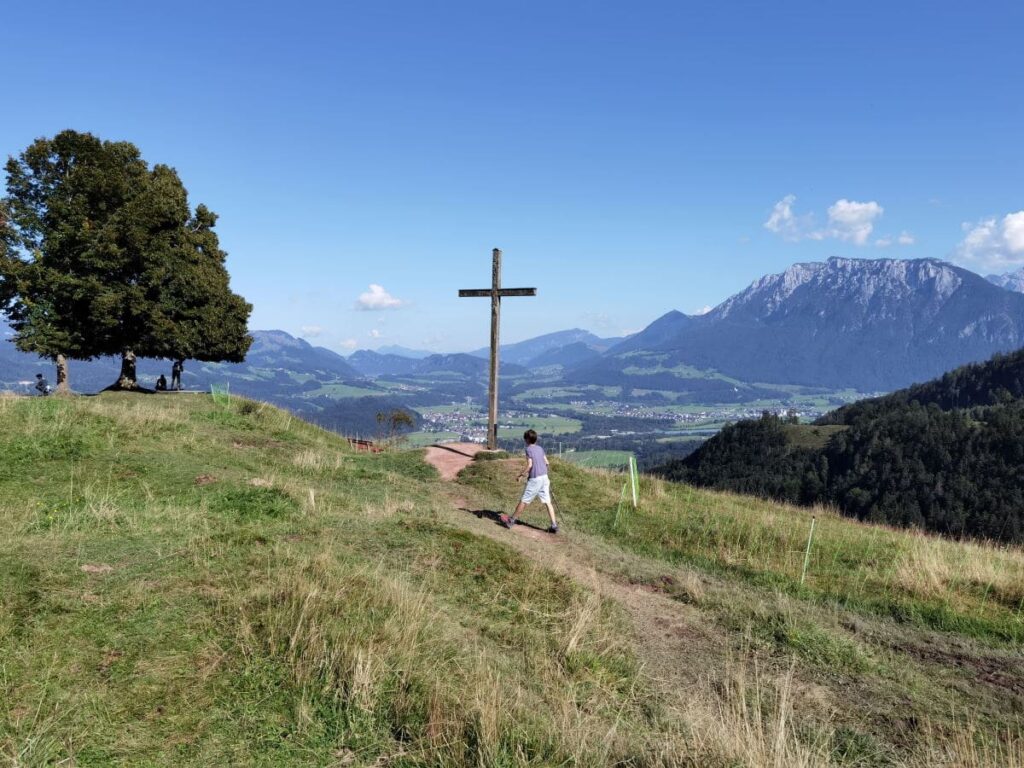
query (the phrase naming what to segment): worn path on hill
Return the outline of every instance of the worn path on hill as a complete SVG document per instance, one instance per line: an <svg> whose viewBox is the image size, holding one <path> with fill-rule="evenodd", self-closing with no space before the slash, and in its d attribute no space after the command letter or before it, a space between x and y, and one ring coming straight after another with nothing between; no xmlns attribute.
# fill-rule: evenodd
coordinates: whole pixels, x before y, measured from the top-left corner
<svg viewBox="0 0 1024 768"><path fill-rule="evenodd" d="M647 674L669 699L684 704L691 698L696 688L707 686L712 670L721 669L721 657L729 642L717 627L702 617L698 609L674 599L648 584L631 584L625 576L629 556L590 536L563 528L559 534L552 535L528 524L517 525L510 530L501 525L494 510L484 509L468 497L473 495L472 490L455 483L458 473L472 462L474 455L485 448L472 444L449 444L427 448L426 460L438 469L443 479L451 481L452 522L511 547L537 564L573 579L603 597L613 600L625 609L633 624L634 634ZM705 662L712 655L718 663L712 664ZM508 513L517 501L510 498Z"/></svg>
<svg viewBox="0 0 1024 768"><path fill-rule="evenodd" d="M438 469L442 479L450 481L455 479L460 471L470 464L476 454L486 448L482 445L471 443L447 443L431 446L426 449L426 461Z"/></svg>

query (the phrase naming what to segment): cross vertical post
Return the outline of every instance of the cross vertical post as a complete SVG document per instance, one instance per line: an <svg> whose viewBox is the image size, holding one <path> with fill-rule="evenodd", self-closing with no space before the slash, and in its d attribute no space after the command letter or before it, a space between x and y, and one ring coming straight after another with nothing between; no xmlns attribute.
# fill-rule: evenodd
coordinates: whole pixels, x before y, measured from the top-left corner
<svg viewBox="0 0 1024 768"><path fill-rule="evenodd" d="M490 335L490 357L488 403L488 427L487 444L489 450L497 450L498 408L498 390L499 360L500 342L499 338L501 294L501 249L494 248L492 252L491 326Z"/></svg>
<svg viewBox="0 0 1024 768"><path fill-rule="evenodd" d="M488 415L487 448L493 451L497 447L499 386L498 388L500 327L500 305L502 296L536 296L536 288L524 288L502 289L501 284L501 250L496 248L492 252L492 284L490 289L459 289L459 297L490 297L491 303L490 355L488 398Z"/></svg>

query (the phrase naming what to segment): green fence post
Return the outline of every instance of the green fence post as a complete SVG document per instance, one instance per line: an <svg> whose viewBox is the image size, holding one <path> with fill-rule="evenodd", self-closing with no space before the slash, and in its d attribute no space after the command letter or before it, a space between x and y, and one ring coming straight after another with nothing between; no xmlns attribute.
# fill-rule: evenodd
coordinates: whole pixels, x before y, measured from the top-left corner
<svg viewBox="0 0 1024 768"><path fill-rule="evenodd" d="M812 514L812 520L807 544L800 583L802 585L804 584L809 561L810 552L816 519Z"/></svg>

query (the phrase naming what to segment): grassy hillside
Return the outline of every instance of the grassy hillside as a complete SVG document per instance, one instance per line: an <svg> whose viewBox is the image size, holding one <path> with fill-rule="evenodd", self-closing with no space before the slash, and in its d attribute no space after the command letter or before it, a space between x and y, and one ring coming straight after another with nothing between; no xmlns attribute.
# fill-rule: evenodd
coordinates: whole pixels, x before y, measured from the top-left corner
<svg viewBox="0 0 1024 768"><path fill-rule="evenodd" d="M105 396L72 400L0 400L0 764L29 765L593 766L1014 765L1022 761L1024 557L1019 550L960 545L859 524L819 512L806 582L799 584L810 514L785 507L644 479L641 510L616 513L622 477L556 462L552 476L567 535L552 539L525 526L511 533L495 525L490 513L509 509L519 460L475 461L456 483L442 483L417 451L376 455L353 453L342 440L273 408L238 399L221 407L205 396Z"/></svg>

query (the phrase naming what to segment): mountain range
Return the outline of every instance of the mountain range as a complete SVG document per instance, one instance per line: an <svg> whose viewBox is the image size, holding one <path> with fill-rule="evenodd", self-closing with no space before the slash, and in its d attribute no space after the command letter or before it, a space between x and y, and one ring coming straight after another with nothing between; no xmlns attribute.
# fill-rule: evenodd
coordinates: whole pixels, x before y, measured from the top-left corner
<svg viewBox="0 0 1024 768"><path fill-rule="evenodd" d="M1024 292L1024 267L1015 271L999 275L990 275L985 278L994 284L1006 289L1017 292Z"/></svg>
<svg viewBox="0 0 1024 768"><path fill-rule="evenodd" d="M532 386L619 387L617 398L664 396L676 402L738 402L785 395L779 388L790 385L871 392L887 391L931 378L951 368L1024 346L1024 294L1011 289L1024 288L1024 272L985 279L965 269L934 259L905 260L832 258L824 262L797 264L781 273L765 276L703 315L693 316L672 310L629 338L602 338L580 328L557 332L502 347L503 374L521 379L504 391L525 393ZM277 401L298 396L304 402L319 396L371 396L398 392L411 402L438 399L422 394L444 383L445 397L477 396L486 385L487 349L465 354L431 354L402 349L409 354L361 350L347 358L278 330L253 331L254 344L243 364L186 364L185 383L188 388L205 388L215 382L229 382L235 391ZM0 386L17 389L48 365L0 340ZM72 362L72 386L81 391L96 391L116 379L117 361ZM170 366L164 361L144 360L139 363L141 381L150 383Z"/></svg>
<svg viewBox="0 0 1024 768"><path fill-rule="evenodd" d="M765 276L702 316L689 316L672 311L590 363L569 372L573 381L634 380L636 386L664 388L667 373L713 372L739 381L884 391L928 379L954 367L1024 346L1024 295L1001 287L963 268L937 260L867 260L832 258L825 262L798 264L781 273Z"/></svg>
<svg viewBox="0 0 1024 768"><path fill-rule="evenodd" d="M500 346L500 360L523 365L538 365L541 357L558 360L557 351L571 347L577 350L584 348L600 354L622 340L621 338L601 338L586 330L576 328L547 334L516 343ZM478 357L489 358L491 348L485 347L469 353Z"/></svg>
<svg viewBox="0 0 1024 768"><path fill-rule="evenodd" d="M281 390L288 391L302 388L310 382L361 379L361 374L340 355L326 348L314 346L281 330L251 331L253 343L244 362L239 364L186 362L183 381L187 389L207 389L211 384L227 382L242 392L257 390L262 397ZM19 390L40 371L49 377L52 366L50 362L18 351L8 339L0 340L0 388ZM95 392L111 384L117 377L121 361L111 358L102 358L91 361L71 361L70 366L71 384L76 391ZM152 386L161 373L170 379L170 365L168 361L140 359L138 363L139 381L144 386Z"/></svg>

